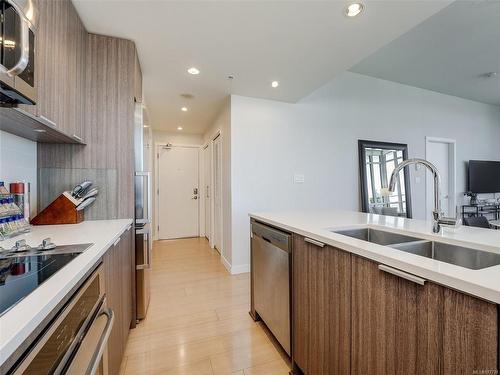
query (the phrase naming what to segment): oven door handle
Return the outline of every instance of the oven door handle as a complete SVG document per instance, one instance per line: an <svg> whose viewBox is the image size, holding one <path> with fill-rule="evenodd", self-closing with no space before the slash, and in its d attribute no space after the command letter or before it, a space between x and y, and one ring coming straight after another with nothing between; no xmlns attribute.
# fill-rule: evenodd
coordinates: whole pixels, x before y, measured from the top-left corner
<svg viewBox="0 0 500 375"><path fill-rule="evenodd" d="M81 374L90 375L96 374L100 362L103 356L115 319L114 313L110 308L105 308L99 312L91 326L88 330L80 345L80 347L70 365L66 374L70 375L72 374L77 375ZM96 324L102 316L106 316L106 323L97 341L96 333L92 332L93 328L100 331L100 327ZM89 360L90 353L87 350L91 350L95 348Z"/></svg>
<svg viewBox="0 0 500 375"><path fill-rule="evenodd" d="M0 64L0 72L5 73L10 76L16 76L23 72L27 66L29 61L29 21L25 17L22 11L16 3L12 1L8 3L16 10L17 14L21 21L21 49L20 47L21 52L20 57L18 61L12 68L8 69L4 66Z"/></svg>

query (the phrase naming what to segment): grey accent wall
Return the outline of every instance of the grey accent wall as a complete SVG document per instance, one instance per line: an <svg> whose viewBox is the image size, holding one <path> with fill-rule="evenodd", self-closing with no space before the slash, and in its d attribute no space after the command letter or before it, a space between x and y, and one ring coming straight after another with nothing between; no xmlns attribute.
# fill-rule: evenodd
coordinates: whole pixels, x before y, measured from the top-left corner
<svg viewBox="0 0 500 375"><path fill-rule="evenodd" d="M94 182L93 187L99 188L99 193L96 200L90 207L85 210L85 220L114 219L118 218L118 196L117 192L118 178L116 169L93 169L73 168L69 169L59 168L39 168L38 173L39 181L44 184L40 190L39 201L42 208L46 207L64 191L69 191L76 185L84 180L90 180Z"/></svg>

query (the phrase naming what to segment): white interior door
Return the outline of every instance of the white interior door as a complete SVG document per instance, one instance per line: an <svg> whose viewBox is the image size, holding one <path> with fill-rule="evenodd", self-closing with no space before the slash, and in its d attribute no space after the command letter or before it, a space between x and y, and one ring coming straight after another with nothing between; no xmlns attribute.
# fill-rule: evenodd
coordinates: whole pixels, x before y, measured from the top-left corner
<svg viewBox="0 0 500 375"><path fill-rule="evenodd" d="M220 252L222 249L222 149L221 136L219 135L213 142L213 163L214 177L213 181L214 213L214 226L213 230L214 236L214 245Z"/></svg>
<svg viewBox="0 0 500 375"><path fill-rule="evenodd" d="M441 209L445 216L455 216L455 202L456 198L455 189L455 141L453 140L427 137L426 142L426 159L436 166L441 175ZM428 171L426 175L426 194L427 218L431 218L434 205L434 184L432 174Z"/></svg>
<svg viewBox="0 0 500 375"><path fill-rule="evenodd" d="M199 235L199 202L198 189L199 149L191 147L173 147L165 148L161 147L159 151L158 178L159 195L158 204L159 229L158 234L159 239L167 239L191 237L195 237Z"/></svg>
<svg viewBox="0 0 500 375"><path fill-rule="evenodd" d="M203 149L204 155L204 191L199 193L204 194L205 198L205 210L204 214L205 218L205 235L208 240L210 240L211 232L211 191L210 187L211 183L211 161L210 148L208 145Z"/></svg>

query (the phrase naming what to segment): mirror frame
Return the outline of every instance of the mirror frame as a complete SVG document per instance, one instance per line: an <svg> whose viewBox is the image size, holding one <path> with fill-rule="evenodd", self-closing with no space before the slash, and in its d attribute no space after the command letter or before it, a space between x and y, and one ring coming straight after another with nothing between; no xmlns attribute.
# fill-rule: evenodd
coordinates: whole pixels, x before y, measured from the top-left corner
<svg viewBox="0 0 500 375"><path fill-rule="evenodd" d="M367 176L365 163L366 157L365 148L376 148L402 151L403 155L403 160L408 160L408 145L406 144L385 142L365 140L358 140L359 169L360 175L360 182L361 204L362 212L369 213L369 207L367 185ZM408 167L404 167L404 172L406 200L406 218L412 218L412 212L410 180L410 175Z"/></svg>

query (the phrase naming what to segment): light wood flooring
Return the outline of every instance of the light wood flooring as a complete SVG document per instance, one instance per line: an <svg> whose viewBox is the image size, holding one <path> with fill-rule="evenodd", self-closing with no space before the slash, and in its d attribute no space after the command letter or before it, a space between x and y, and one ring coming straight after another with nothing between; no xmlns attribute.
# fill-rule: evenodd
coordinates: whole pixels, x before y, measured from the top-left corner
<svg viewBox="0 0 500 375"><path fill-rule="evenodd" d="M216 250L211 250L206 239L190 239L155 242L151 283L151 300L147 318L131 331L121 369L121 374L208 375L288 375L289 369L284 355L262 324L253 322L249 315L250 285L249 273L231 276L220 262L220 257Z"/></svg>

